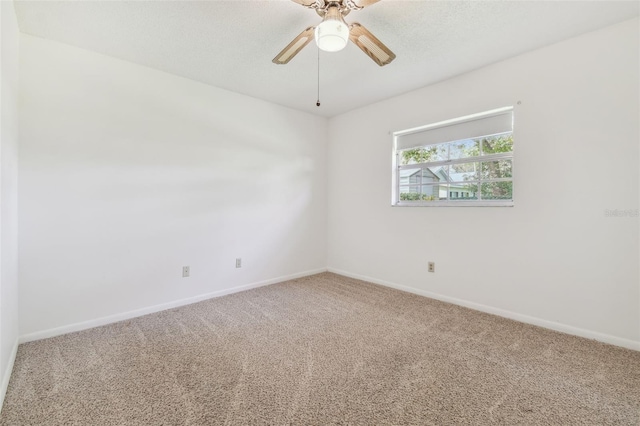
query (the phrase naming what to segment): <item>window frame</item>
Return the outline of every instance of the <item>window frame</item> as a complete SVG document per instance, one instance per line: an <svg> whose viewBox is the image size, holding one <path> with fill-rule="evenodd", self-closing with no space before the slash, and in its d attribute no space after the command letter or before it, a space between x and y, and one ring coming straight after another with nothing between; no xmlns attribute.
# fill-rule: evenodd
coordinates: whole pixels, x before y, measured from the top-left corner
<svg viewBox="0 0 640 426"><path fill-rule="evenodd" d="M515 179L513 172L510 178L482 179L480 175L477 180L471 181L469 183L477 183L479 192L483 183L509 181L512 185L512 198L508 200L490 200L482 199L466 200L462 197L453 199L448 196L446 200L430 201L400 201L400 171L404 169L419 169L423 170L438 166L446 166L468 163L479 163L503 160L511 160L512 172L515 161L515 139L514 110L513 106L508 106L426 125L399 131L392 132L393 139L392 164L392 191L391 206L397 207L514 207ZM514 138L514 144L511 152L482 155L482 143L480 152L478 156L436 161L424 163L401 165L400 155L402 151L413 148L397 149L399 137L447 126L464 123L470 121L502 114L511 112L512 122L511 131L498 133L490 135L471 136L467 139L474 139L490 137L511 133ZM436 143L419 146L415 148L422 147L435 146L439 144L457 142L457 140L449 141L442 140ZM447 182L447 186L451 183L466 183L468 182ZM452 188L448 187L447 192Z"/></svg>

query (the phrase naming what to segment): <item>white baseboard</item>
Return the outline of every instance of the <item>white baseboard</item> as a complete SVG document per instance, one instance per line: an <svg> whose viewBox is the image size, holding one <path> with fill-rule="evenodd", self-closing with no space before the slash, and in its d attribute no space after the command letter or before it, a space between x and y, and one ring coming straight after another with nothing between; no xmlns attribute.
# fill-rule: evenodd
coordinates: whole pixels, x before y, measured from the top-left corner
<svg viewBox="0 0 640 426"><path fill-rule="evenodd" d="M598 341L634 350L640 351L640 342L576 327L481 304L439 294L403 285L333 268L322 268L235 287L153 306L108 316L96 319L32 333L20 336L19 343L23 343L57 336L113 323L161 311L190 304L209 299L302 277L328 271L341 275L389 287L480 311L549 329ZM9 376L5 375L0 392L1 401L4 397L8 384ZM16 342L9 368L13 367L17 346Z"/></svg>
<svg viewBox="0 0 640 426"><path fill-rule="evenodd" d="M560 323L526 315L481 304L439 294L411 287L369 277L333 268L327 268L328 271L341 275L393 288L415 294L446 302L503 317L553 330L606 343L638 351L640 351L640 341L636 341L576 327Z"/></svg>
<svg viewBox="0 0 640 426"><path fill-rule="evenodd" d="M19 342L24 343L57 336L69 333L88 329L113 323L161 311L195 303L205 300L264 286L302 277L316 274L327 271L326 267L303 272L230 288L170 302L126 312L116 314L91 320L67 325L50 329L27 334L20 336Z"/></svg>
<svg viewBox="0 0 640 426"><path fill-rule="evenodd" d="M16 357L19 344L19 339L16 339L12 350L11 355L3 376L2 381L0 385L0 412L1 412L8 387Z"/></svg>

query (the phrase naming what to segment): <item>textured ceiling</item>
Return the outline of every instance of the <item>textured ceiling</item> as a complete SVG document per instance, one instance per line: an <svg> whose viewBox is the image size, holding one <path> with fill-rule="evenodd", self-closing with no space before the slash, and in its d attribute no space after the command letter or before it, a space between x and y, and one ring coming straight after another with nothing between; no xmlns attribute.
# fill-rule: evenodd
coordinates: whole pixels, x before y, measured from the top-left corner
<svg viewBox="0 0 640 426"><path fill-rule="evenodd" d="M638 16L640 3L636 1L404 1L384 0L360 11L352 11L346 22L360 22L397 54L397 60L381 69L351 42L342 52L320 54L321 107L315 107L317 86L317 49L312 42L287 65L275 65L270 60L305 27L316 25L321 20L314 11L287 0L268 1L41 1L22 0L15 3L21 32L80 47L300 110L328 117L445 79L512 56L608 25Z"/></svg>

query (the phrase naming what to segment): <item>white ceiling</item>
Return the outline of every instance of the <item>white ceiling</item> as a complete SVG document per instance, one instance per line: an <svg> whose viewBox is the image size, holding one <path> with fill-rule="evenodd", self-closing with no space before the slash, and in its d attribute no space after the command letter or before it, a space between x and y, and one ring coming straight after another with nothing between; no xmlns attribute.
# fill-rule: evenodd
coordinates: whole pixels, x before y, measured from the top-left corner
<svg viewBox="0 0 640 426"><path fill-rule="evenodd" d="M352 11L346 22L360 22L397 54L397 60L384 67L379 67L353 44L338 53L322 53L320 59L321 107L315 107L317 86L317 49L312 42L287 65L274 65L271 59L301 31L320 22L320 17L314 11L287 0L257 1L46 1L21 0L15 2L21 32L80 47L300 110L329 117L445 79L512 56L639 15L638 1L408 1L384 0L360 11Z"/></svg>

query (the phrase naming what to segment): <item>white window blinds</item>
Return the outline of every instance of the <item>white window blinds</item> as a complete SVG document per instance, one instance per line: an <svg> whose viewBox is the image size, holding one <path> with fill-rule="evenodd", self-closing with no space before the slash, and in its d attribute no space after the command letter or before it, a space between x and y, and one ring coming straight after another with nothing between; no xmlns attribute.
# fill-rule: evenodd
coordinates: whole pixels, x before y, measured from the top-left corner
<svg viewBox="0 0 640 426"><path fill-rule="evenodd" d="M512 107L506 107L478 115L464 117L451 121L443 122L395 133L396 137L396 150L403 150L423 146L498 134L513 131L513 111Z"/></svg>

